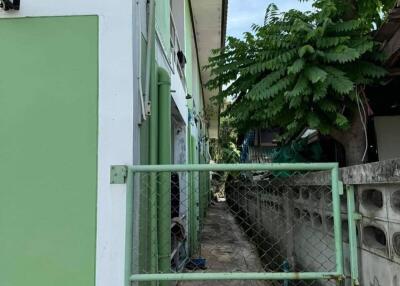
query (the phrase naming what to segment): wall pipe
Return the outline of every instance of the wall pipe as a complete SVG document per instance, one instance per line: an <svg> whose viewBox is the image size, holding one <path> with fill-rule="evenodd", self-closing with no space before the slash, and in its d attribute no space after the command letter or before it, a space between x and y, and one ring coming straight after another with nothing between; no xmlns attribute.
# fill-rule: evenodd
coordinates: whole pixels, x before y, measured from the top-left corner
<svg viewBox="0 0 400 286"><path fill-rule="evenodd" d="M155 38L156 34L155 29L155 4L156 6L155 0L149 0L149 14L147 32L147 43L146 60L145 83L145 98L144 102L147 112L149 109L148 107L150 103L150 93L151 77L152 67L154 62L155 56ZM144 115L145 119L148 114L147 114Z"/></svg>
<svg viewBox="0 0 400 286"><path fill-rule="evenodd" d="M167 172L163 172L158 174L158 241L158 267L160 273L169 273L171 269L171 258L170 260L171 247L171 173ZM165 69L158 67L158 80L159 110L158 114L159 124L159 135L158 139L159 155L159 165L171 164L171 136L171 92L170 94L171 84L170 77L168 73ZM159 284L161 286L166 286L170 283L164 281Z"/></svg>
<svg viewBox="0 0 400 286"><path fill-rule="evenodd" d="M158 165L158 132L159 128L158 113L158 96L157 77L155 57L155 0L150 0L150 11L148 25L148 42L146 58L146 98L147 96L146 104L150 103L151 115L149 119L150 130L149 141L149 161L150 165ZM158 273L158 238L157 231L158 227L157 220L157 174L153 172L154 173L150 173L149 184L149 220L150 235L149 256L149 273ZM152 286L158 284L155 282L151 282Z"/></svg>

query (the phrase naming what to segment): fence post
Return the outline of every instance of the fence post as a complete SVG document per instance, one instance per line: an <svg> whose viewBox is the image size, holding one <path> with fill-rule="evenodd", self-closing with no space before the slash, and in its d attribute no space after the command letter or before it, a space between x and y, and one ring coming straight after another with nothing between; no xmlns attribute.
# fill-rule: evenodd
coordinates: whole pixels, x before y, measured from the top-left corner
<svg viewBox="0 0 400 286"><path fill-rule="evenodd" d="M359 282L358 255L357 235L356 232L356 220L358 219L357 214L355 210L355 199L354 186L346 185L347 197L348 221L349 238L350 252L350 259L352 286L360 285Z"/></svg>
<svg viewBox="0 0 400 286"><path fill-rule="evenodd" d="M132 271L133 244L133 204L134 194L133 190L134 186L134 175L131 170L127 170L126 189L126 224L125 247L125 285L130 286L131 284L130 278Z"/></svg>
<svg viewBox="0 0 400 286"><path fill-rule="evenodd" d="M332 197L333 208L334 230L335 245L336 257L336 269L337 273L339 273L344 277L343 260L343 255L342 228L341 223L340 200L339 174L339 173L338 166L334 167L331 172L332 188L332 193L333 199Z"/></svg>

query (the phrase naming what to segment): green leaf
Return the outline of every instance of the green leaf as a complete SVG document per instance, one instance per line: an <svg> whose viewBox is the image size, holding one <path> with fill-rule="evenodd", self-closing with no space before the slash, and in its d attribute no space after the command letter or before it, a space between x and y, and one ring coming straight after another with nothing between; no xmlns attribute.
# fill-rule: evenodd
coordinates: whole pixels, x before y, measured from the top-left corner
<svg viewBox="0 0 400 286"><path fill-rule="evenodd" d="M355 49L351 48L350 48L344 45L339 45L341 46L338 46L333 49L331 49L324 53L324 58L328 63L333 62L333 63L337 62L342 64L355 61L357 59L362 55Z"/></svg>
<svg viewBox="0 0 400 286"><path fill-rule="evenodd" d="M308 79L309 80L313 83L315 84L316 83L322 81L322 82L326 80L327 74L328 73L316 66L310 66L312 67L307 67L305 70L305 74Z"/></svg>
<svg viewBox="0 0 400 286"><path fill-rule="evenodd" d="M318 103L318 107L323 111L327 113L330 112L336 112L338 108L337 104L331 100L327 99L323 99Z"/></svg>
<svg viewBox="0 0 400 286"><path fill-rule="evenodd" d="M318 116L313 112L309 112L307 116L307 121L308 127L315 129L319 127L320 123L320 120Z"/></svg>
<svg viewBox="0 0 400 286"><path fill-rule="evenodd" d="M286 97L296 97L300 95L305 92L305 90L309 87L308 84L307 78L305 76L301 75L302 76L299 76L296 83L294 87L291 91L287 91L285 94Z"/></svg>
<svg viewBox="0 0 400 286"><path fill-rule="evenodd" d="M351 47L358 51L358 53L363 54L367 53L365 52L370 52L373 50L374 46L374 42L368 38L363 38L350 46L353 46Z"/></svg>
<svg viewBox="0 0 400 286"><path fill-rule="evenodd" d="M354 89L354 85L352 81L346 77L344 76L340 76L342 77L331 78L329 81L331 87L338 93L343 95L348 94Z"/></svg>
<svg viewBox="0 0 400 286"><path fill-rule="evenodd" d="M336 117L335 123L340 129L344 129L348 127L349 125L349 120L343 115L339 113L338 113Z"/></svg>
<svg viewBox="0 0 400 286"><path fill-rule="evenodd" d="M304 68L305 64L305 60L303 59L298 59L289 67L288 68L288 74L296 74L298 73Z"/></svg>
<svg viewBox="0 0 400 286"><path fill-rule="evenodd" d="M302 59L308 52L308 54L312 54L315 53L315 49L310 45L306 45L302 47L301 47L298 52L299 55Z"/></svg>
<svg viewBox="0 0 400 286"><path fill-rule="evenodd" d="M282 82L278 85L272 86L285 74L285 70L278 70L280 71L273 72L269 74L256 84L251 89L246 96L254 100L257 100L261 99L263 93L265 95L268 93L269 96L273 96L283 88L281 85L283 84Z"/></svg>
<svg viewBox="0 0 400 286"><path fill-rule="evenodd" d="M344 72L340 70L333 67L327 66L328 67L324 67L325 71L329 73L327 80L329 84L334 90L340 94L344 95L345 94L349 94L353 89L354 91L355 84L348 78Z"/></svg>
<svg viewBox="0 0 400 286"><path fill-rule="evenodd" d="M359 28L361 23L361 21L357 19L358 20L353 20L336 23L331 26L332 30L336 31L337 32L348 32L353 31Z"/></svg>
<svg viewBox="0 0 400 286"><path fill-rule="evenodd" d="M346 42L351 38L347 36L340 36L338 37L324 37L317 39L316 44L317 48L330 48Z"/></svg>
<svg viewBox="0 0 400 286"><path fill-rule="evenodd" d="M369 62L363 61L361 61L357 66L359 69L361 74L372 78L381 78L387 75L389 73L388 72L385 68L381 67Z"/></svg>
<svg viewBox="0 0 400 286"><path fill-rule="evenodd" d="M313 100L314 102L318 101L323 98L326 97L328 90L328 83L326 82L320 82L316 84L315 83L314 88Z"/></svg>

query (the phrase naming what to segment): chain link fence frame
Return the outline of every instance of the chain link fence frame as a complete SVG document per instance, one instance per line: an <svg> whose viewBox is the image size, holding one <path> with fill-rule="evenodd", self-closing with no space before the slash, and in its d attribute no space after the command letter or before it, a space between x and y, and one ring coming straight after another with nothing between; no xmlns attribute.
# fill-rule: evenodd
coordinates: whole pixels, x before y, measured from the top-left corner
<svg viewBox="0 0 400 286"><path fill-rule="evenodd" d="M281 164L271 163L264 164L229 164L163 165L117 166L111 166L111 184L122 184L126 183L127 187L126 248L126 285L131 285L132 282L181 281L213 281L256 280L272 281L281 280L333 280L339 283L344 279L343 245L340 198L343 193L343 186L339 179L338 163L285 163ZM133 237L133 204L135 181L135 174L147 173L151 175L157 173L164 174L175 172L239 172L261 171L282 172L305 172L330 171L331 179L333 226L336 271L328 272L224 272L216 273L212 272L196 273L157 273L157 261L150 262L150 273L133 273L132 269ZM351 285L358 285L357 240L355 222L357 218L354 209L354 191L350 188L346 188L348 213L348 232L350 245ZM149 233L149 242L157 244L156 234ZM162 180L166 184L170 180L167 174ZM157 183L155 176L150 181L150 186ZM157 209L153 209L153 216L157 218ZM157 200L150 197L150 200ZM149 223L158 223L149 221Z"/></svg>

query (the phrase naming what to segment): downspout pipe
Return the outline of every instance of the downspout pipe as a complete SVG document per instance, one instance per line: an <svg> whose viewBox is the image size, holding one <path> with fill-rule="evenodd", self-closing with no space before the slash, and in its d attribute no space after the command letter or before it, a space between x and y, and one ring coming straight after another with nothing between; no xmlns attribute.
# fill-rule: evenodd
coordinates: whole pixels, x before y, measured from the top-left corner
<svg viewBox="0 0 400 286"><path fill-rule="evenodd" d="M157 76L155 54L155 0L150 0L149 5L148 37L147 40L146 67L146 81L145 102L149 117L149 165L158 165L158 132L159 128L158 123L158 97ZM158 211L158 193L157 174L151 171L149 178L149 206L149 250L149 263L148 267L150 273L158 273L158 217L157 219ZM156 281L149 284L153 286L157 285Z"/></svg>
<svg viewBox="0 0 400 286"><path fill-rule="evenodd" d="M158 261L159 273L169 273L171 270L171 260L170 256L171 252L171 172L163 172L158 174L158 205L158 250L159 256ZM171 113L171 81L168 73L164 68L158 67L158 82L159 124L159 135L158 139L159 153L159 165L169 165L172 161L172 156ZM158 283L161 286L165 286L169 285L169 281L162 281Z"/></svg>
<svg viewBox="0 0 400 286"><path fill-rule="evenodd" d="M151 75L152 63L154 62L155 54L155 34L156 36L155 27L155 4L156 6L155 0L149 0L149 14L147 30L147 43L146 60L145 83L145 96L144 101L146 112L147 113L143 115L145 119L151 112L151 108L149 108L150 104L150 95Z"/></svg>

